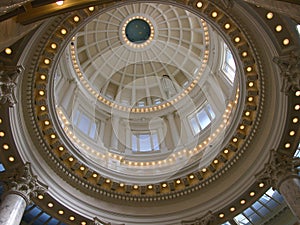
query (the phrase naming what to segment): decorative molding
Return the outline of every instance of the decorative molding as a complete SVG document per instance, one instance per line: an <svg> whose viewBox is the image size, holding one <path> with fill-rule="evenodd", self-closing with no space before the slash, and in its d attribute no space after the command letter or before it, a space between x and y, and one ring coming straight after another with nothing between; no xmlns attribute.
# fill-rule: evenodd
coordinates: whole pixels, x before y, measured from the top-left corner
<svg viewBox="0 0 300 225"><path fill-rule="evenodd" d="M181 225L211 225L215 222L216 218L211 211L208 211L207 213L200 218L196 218L195 220L191 221L182 221Z"/></svg>
<svg viewBox="0 0 300 225"><path fill-rule="evenodd" d="M277 190L279 191L280 186L282 182L286 179L290 177L297 177L297 168L296 168L299 163L299 159L298 158L294 159L288 155L279 151L272 149L270 155L270 157L268 163L266 163L262 172L256 176L259 181L262 181L273 187Z"/></svg>
<svg viewBox="0 0 300 225"><path fill-rule="evenodd" d="M289 54L284 55L276 57L274 57L273 61L277 64L280 69L281 73L280 72L283 81L281 89L281 92L285 93L286 95L290 93L290 91L295 91L300 89L300 52L291 51Z"/></svg>
<svg viewBox="0 0 300 225"><path fill-rule="evenodd" d="M14 94L14 90L17 85L16 82L17 77L24 71L24 67L22 65L12 66L6 66L0 65L0 104L4 104L8 102L9 106L9 107L13 107L16 103L17 102L16 98Z"/></svg>
<svg viewBox="0 0 300 225"><path fill-rule="evenodd" d="M98 218L96 217L94 217L93 222L90 223L90 225L126 225L124 224L112 224L108 222L104 222Z"/></svg>
<svg viewBox="0 0 300 225"><path fill-rule="evenodd" d="M104 222L96 217L94 217L94 221L90 224L93 225L111 225L111 223L108 223Z"/></svg>
<svg viewBox="0 0 300 225"><path fill-rule="evenodd" d="M0 181L4 182L5 191L4 196L10 194L14 194L19 195L24 198L25 202L26 200L27 205L30 204L32 198L37 197L38 194L44 194L47 190L47 186L38 181L37 176L34 176L31 169L31 164L27 162L23 167L19 167L2 173L0 173Z"/></svg>

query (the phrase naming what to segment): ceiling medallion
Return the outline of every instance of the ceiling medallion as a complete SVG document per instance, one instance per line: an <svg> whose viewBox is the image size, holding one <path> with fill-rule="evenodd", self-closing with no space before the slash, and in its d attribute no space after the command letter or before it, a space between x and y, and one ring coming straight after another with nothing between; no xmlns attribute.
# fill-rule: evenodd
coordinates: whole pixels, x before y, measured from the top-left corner
<svg viewBox="0 0 300 225"><path fill-rule="evenodd" d="M154 28L150 20L147 18L143 16L133 16L126 20L122 27L122 31L121 31L124 42L129 46L137 49L146 47L150 44L154 37Z"/></svg>

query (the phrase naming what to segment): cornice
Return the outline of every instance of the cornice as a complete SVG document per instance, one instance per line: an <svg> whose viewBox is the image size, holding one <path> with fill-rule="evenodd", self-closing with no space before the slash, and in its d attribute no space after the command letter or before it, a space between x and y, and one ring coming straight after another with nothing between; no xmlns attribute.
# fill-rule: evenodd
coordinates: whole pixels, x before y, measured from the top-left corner
<svg viewBox="0 0 300 225"><path fill-rule="evenodd" d="M51 77L51 73L55 71L55 67L44 65L43 61L46 57L53 61L58 60L61 49L54 50L48 47L54 40L60 48L71 38L65 39L57 27L64 28L64 21L68 23L65 28L72 28L72 17L66 18L58 17L52 20L53 24L44 35L36 40L38 44L29 51L33 57L29 60L33 63L25 69L26 75L22 78L19 92L19 96L22 100L15 109L11 110L9 114L14 138L19 142L18 149L23 161L30 160L34 154L41 154L35 157L37 161L41 155L48 164L45 168L51 167L63 179L84 193L105 201L119 201L141 203L141 205L153 204L153 202L165 202L162 204L183 199L182 197L201 192L211 185L216 184L219 179L227 176L232 169L243 162L243 157L251 155L249 147L255 147L252 142L257 139L257 135L263 135L264 131L261 126L261 122L267 115L268 110L263 105L270 97L269 89L265 90L265 85L273 85L278 86L278 71L271 71L275 73L273 81L268 78L262 65L269 59L261 59L263 49L258 49L256 40L252 40L253 33L241 24L235 28L231 27L228 31L222 26L229 21L235 26L236 21L244 21L236 16L232 22L223 11L206 1L201 1L205 4L201 10L196 7L196 1L189 1L189 8L194 12L199 13L220 29L228 40L232 41L230 45L235 48L235 53L240 55L246 50L253 54L240 62L245 70L245 86L252 81L257 87L257 91L247 87L247 97L257 98L254 103L258 106L253 112L254 116L250 121L243 115L240 124L246 126L246 136L241 136L238 143L232 141L234 137L245 133L237 127L236 132L227 146L231 156L224 156L224 152L217 157L222 163L218 165L210 164L206 173L196 170L193 177L199 180L190 179L190 177L180 177L181 185L176 186L176 180L167 181L168 186L174 185L174 191L156 194L152 192L143 196L129 186L131 190L127 193L121 189L117 191L112 189L114 182L107 183L99 178L101 174L95 180L92 176L86 177L88 166L78 160L65 148L61 149L61 143L59 139L63 133L56 131L57 127L47 127L43 124L44 120L53 120L52 115L41 111L41 106L49 106L55 102L46 98L52 96L47 83ZM287 117L287 126L283 120L271 127L276 127L276 136L267 138L274 144L265 144L259 148L274 146L285 149L286 139L293 145L299 140L299 126L295 129L297 136L285 136L281 139L283 132L288 131L298 125L292 121L298 116L294 111L293 106L298 103L294 92L290 97L282 97L278 92L276 98L281 100L277 104L285 107L279 108L282 120ZM248 180L245 188L252 183L257 186L257 182L250 174L243 178ZM83 10L77 13L84 18L94 13L87 10ZM37 170L42 169L36 172L41 178L46 171L40 166L33 165ZM224 210L219 206L211 206L216 216ZM201 207L194 207L193 213L185 212L186 217L193 217ZM20 140L18 127L27 132L23 137L29 140ZM268 154L265 150L259 162L265 162ZM256 73L247 72L247 66L254 66ZM263 168L254 162L251 171ZM57 191L54 195L59 198L59 186L55 186L52 191ZM215 10L219 13L217 18L212 18L210 13ZM233 42L238 34L243 40L238 43ZM45 91L47 96L39 96L37 92L41 90ZM82 164L86 169L83 174L79 169ZM47 75L46 81L40 78L43 74ZM29 137L29 131L34 133L36 137ZM287 116L286 107L290 107L288 111L291 116ZM119 220L122 215L117 215L114 219ZM50 138L54 131L56 138ZM26 153L24 146L31 151ZM183 3L178 3L180 7L184 7ZM139 192L145 187L138 187ZM242 195L245 189L239 191ZM258 142L262 143L262 136ZM6 161L7 167L11 164ZM23 58L25 62L30 59ZM71 156L74 161L69 161ZM188 185L183 185L186 180ZM63 187L69 187L65 183ZM161 184L157 187L161 190ZM224 204L227 199L223 198ZM237 13L233 12L231 17ZM287 48L281 45L282 49ZM47 177L52 178L48 173ZM240 110L246 112L244 108ZM220 222L223 218L219 217ZM21 124L16 124L21 121Z"/></svg>

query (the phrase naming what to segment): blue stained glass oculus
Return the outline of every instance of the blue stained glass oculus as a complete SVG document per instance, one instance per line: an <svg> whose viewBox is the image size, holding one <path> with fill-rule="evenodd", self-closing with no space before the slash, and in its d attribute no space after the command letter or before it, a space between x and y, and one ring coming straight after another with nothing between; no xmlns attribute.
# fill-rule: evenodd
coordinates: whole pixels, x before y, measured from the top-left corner
<svg viewBox="0 0 300 225"><path fill-rule="evenodd" d="M150 26L145 20L141 19L134 19L128 23L125 29L126 36L129 41L136 44L140 44L145 42L149 39L151 32Z"/></svg>

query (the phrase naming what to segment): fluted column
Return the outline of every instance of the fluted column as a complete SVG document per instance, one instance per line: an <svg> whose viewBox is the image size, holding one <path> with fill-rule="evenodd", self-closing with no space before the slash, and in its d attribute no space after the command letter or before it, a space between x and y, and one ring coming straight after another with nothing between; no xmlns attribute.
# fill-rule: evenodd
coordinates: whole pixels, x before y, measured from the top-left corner
<svg viewBox="0 0 300 225"><path fill-rule="evenodd" d="M1 203L0 210L0 225L16 225L20 224L23 214L27 205L31 203L31 198L43 193L46 191L47 187L43 184L38 181L36 176L33 177L29 162L25 166L14 171L7 171L0 175L0 179L5 185L5 191L3 195L3 199Z"/></svg>
<svg viewBox="0 0 300 225"><path fill-rule="evenodd" d="M289 156L285 153L273 150L271 150L271 156L268 163L266 164L262 173L258 175L258 179L267 183L271 186L279 191L285 200L290 209L299 221L300 223L300 180L299 171L297 170L298 164L299 159L293 159L292 156Z"/></svg>

